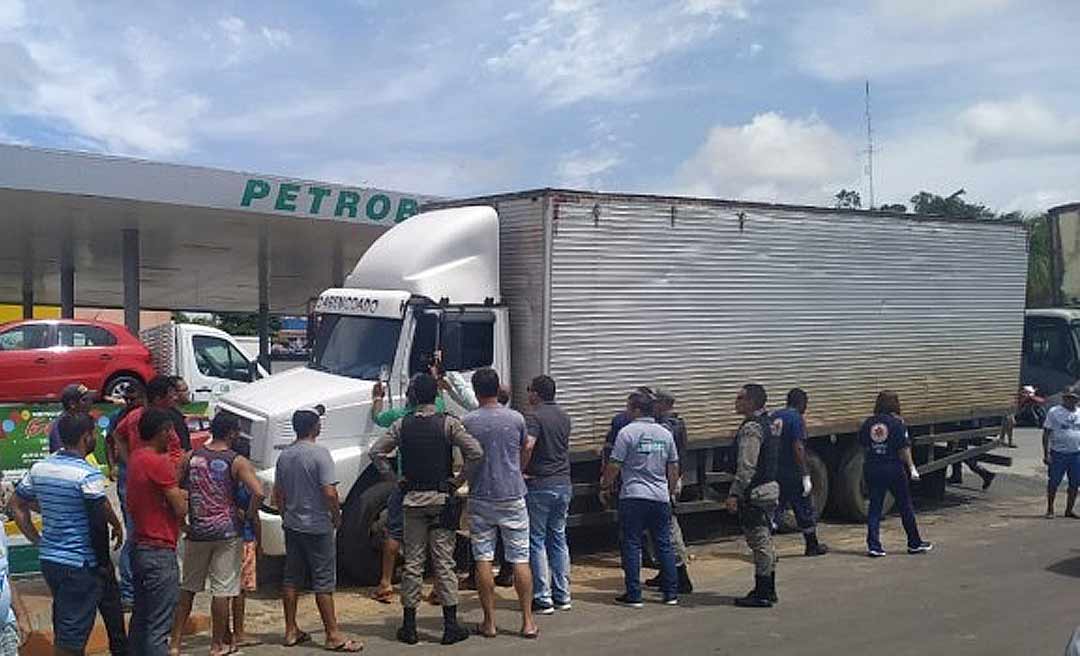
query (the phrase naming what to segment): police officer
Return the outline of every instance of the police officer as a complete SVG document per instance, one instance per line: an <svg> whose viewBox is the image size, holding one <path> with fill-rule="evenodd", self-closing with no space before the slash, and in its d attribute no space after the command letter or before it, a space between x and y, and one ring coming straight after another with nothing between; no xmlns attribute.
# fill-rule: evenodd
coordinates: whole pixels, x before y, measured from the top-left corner
<svg viewBox="0 0 1080 656"><path fill-rule="evenodd" d="M674 410L676 399L669 391L658 389L655 393L655 411L657 423L665 427L672 433L680 463L685 463L686 448L688 443L687 431L685 422ZM671 539L675 552L676 573L678 582L678 593L689 594L693 592L693 586L688 573L689 555L677 516L673 510L681 493L681 478L672 501L671 526ZM646 585L652 587L661 587L662 576L659 572L655 577L646 581Z"/></svg>
<svg viewBox="0 0 1080 656"><path fill-rule="evenodd" d="M449 645L465 640L469 634L457 621L458 585L454 567L454 551L458 518L453 516L453 495L483 456L483 450L458 419L437 411L435 405L439 384L435 377L428 374L419 374L412 379L409 395L418 403L416 411L394 423L389 430L372 448L372 459L381 473L388 478L395 477L389 461L390 454L397 450L400 460L401 475L398 481L404 491L404 542L405 562L401 585L403 624L396 635L400 642L417 645L416 611L421 599L421 588L425 564L430 553L444 616L442 644ZM455 478L452 470L454 445L460 449L465 465L464 470Z"/></svg>
<svg viewBox="0 0 1080 656"><path fill-rule="evenodd" d="M755 568L755 587L744 597L736 599L735 604L741 607L768 608L778 601L775 585L775 567L777 559L771 535L772 522L778 504L779 487L776 481L779 441L773 434L766 409L767 395L763 386L751 383L744 386L737 395L735 404L736 412L745 418L736 435L737 469L725 506L731 512L737 512L749 547L752 551Z"/></svg>
<svg viewBox="0 0 1080 656"><path fill-rule="evenodd" d="M804 416L808 405L808 395L804 390L796 388L789 391L785 408L772 414L772 432L779 438L780 444L778 463L779 502L774 522L778 527L788 507L793 508L798 527L804 535L806 556L819 556L827 553L828 547L817 540L815 510L811 496L812 483L807 463L805 442L806 436Z"/></svg>
<svg viewBox="0 0 1080 656"><path fill-rule="evenodd" d="M866 420L859 431L858 440L865 450L864 477L869 489L869 503L867 541L868 555L877 558L887 556L880 542L879 530L885 494L891 492L899 509L907 536L909 554L917 554L930 551L934 545L921 539L917 526L909 488L909 480L919 480L919 476L912 459L910 442L906 426L900 415L900 401L897 393L883 390L877 398L873 415Z"/></svg>

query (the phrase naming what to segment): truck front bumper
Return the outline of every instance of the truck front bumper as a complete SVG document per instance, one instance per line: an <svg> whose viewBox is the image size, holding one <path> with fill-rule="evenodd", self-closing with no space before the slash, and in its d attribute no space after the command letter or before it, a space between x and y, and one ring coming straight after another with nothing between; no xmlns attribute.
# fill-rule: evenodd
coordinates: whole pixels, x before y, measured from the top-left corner
<svg viewBox="0 0 1080 656"><path fill-rule="evenodd" d="M259 513L261 537L261 546L264 554L268 556L281 557L285 555L285 541L282 518L279 514L267 512L261 509Z"/></svg>

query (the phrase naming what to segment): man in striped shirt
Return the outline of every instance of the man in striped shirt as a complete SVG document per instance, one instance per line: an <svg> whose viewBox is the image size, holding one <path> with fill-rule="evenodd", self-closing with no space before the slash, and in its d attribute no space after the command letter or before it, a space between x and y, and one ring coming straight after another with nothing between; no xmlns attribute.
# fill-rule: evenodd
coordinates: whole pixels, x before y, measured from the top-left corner
<svg viewBox="0 0 1080 656"><path fill-rule="evenodd" d="M107 524L113 526L114 536L122 536L122 525L106 497L105 476L84 459L94 444L94 423L89 415L80 413L62 416L58 424L62 447L60 451L35 464L19 484L12 502L16 523L29 541L39 547L42 573L52 593L54 643L58 654L80 654L84 651L104 589L104 582L97 570L99 563L91 538L92 531L101 531ZM30 517L31 508L42 514L43 531L40 535Z"/></svg>

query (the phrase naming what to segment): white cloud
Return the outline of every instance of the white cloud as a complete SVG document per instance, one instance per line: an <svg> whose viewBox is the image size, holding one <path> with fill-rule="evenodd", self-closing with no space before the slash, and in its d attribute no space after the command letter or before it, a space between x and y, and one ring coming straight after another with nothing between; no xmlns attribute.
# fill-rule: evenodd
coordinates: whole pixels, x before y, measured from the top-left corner
<svg viewBox="0 0 1080 656"><path fill-rule="evenodd" d="M1080 154L1080 115L1062 116L1034 97L1026 96L1013 100L978 103L963 112L959 119L961 127L973 141L972 152L975 160L989 160L1011 158L1034 157L1059 154Z"/></svg>
<svg viewBox="0 0 1080 656"><path fill-rule="evenodd" d="M7 30L12 30L21 27L25 22L26 18L25 5L22 0L0 0L0 34Z"/></svg>
<svg viewBox="0 0 1080 656"><path fill-rule="evenodd" d="M718 125L711 129L704 143L692 157L681 166L677 178L684 191L691 194L754 200L827 203L837 188L858 185L858 163L855 148L841 135L815 116L789 119L778 113L770 112L755 116L749 123L742 125Z"/></svg>
<svg viewBox="0 0 1080 656"><path fill-rule="evenodd" d="M993 14L1013 4L1013 0L876 0L873 5L875 13L880 19L888 21L900 21L925 29L929 26L945 26L956 21Z"/></svg>
<svg viewBox="0 0 1080 656"><path fill-rule="evenodd" d="M624 3L595 0L553 0L540 15L521 18L525 24L501 53L487 59L487 65L492 71L520 75L540 95L555 105L567 105L589 98L611 99L634 91L652 65L666 57L701 43L715 33L724 19L745 17L743 2L736 0L689 0L681 7L672 3L650 4L638 11L630 11Z"/></svg>
<svg viewBox="0 0 1080 656"><path fill-rule="evenodd" d="M292 45L292 37L287 30L271 28L263 25L260 29L262 35L269 45L274 49L285 48Z"/></svg>
<svg viewBox="0 0 1080 656"><path fill-rule="evenodd" d="M590 189L598 189L602 186L606 175L623 161L621 156L613 152L573 151L559 160L555 173L559 185L570 187Z"/></svg>
<svg viewBox="0 0 1080 656"><path fill-rule="evenodd" d="M423 159L400 157L366 160L346 159L327 162L298 174L311 179L449 197L460 197L465 194L507 188L508 181L515 173L513 164L505 159L484 159L475 157L435 154Z"/></svg>

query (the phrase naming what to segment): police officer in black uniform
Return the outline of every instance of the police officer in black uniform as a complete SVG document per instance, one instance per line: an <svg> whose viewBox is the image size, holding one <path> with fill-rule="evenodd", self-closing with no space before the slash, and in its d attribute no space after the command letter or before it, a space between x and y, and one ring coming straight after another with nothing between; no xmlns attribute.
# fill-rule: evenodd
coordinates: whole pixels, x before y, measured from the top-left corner
<svg viewBox="0 0 1080 656"><path fill-rule="evenodd" d="M418 405L416 412L396 422L372 448L372 460L385 478L395 478L389 459L394 450L400 455L401 477L397 480L403 491L405 564L401 584L403 623L397 634L399 641L415 645L419 640L416 624L416 612L421 600L421 588L425 564L430 554L444 617L442 644L453 644L466 639L469 634L457 621L458 589L454 556L457 524L461 517L453 512L455 507L454 494L483 456L483 449L457 418L438 412L434 405L438 390L438 381L430 374L417 374L410 384L410 395ZM466 464L461 474L455 477L452 470L454 445L459 448Z"/></svg>
<svg viewBox="0 0 1080 656"><path fill-rule="evenodd" d="M749 547L752 551L755 568L755 587L744 597L736 599L735 604L740 607L769 608L778 601L775 585L775 567L777 559L771 535L772 520L775 514L779 497L779 486L776 479L779 448L778 439L773 435L768 414L766 410L767 394L761 385L751 383L744 386L738 394L735 405L737 413L743 416L744 420L736 435L737 469L725 506L730 512L737 512Z"/></svg>

